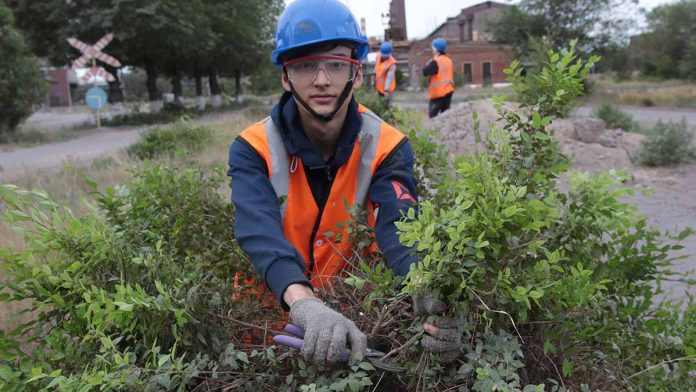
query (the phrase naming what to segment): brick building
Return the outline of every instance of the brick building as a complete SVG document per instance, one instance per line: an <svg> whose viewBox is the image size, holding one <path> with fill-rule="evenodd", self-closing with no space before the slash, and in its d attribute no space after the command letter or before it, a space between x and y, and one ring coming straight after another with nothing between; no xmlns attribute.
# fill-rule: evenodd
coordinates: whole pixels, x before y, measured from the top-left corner
<svg viewBox="0 0 696 392"><path fill-rule="evenodd" d="M490 43L491 35L487 32L488 22L499 14L508 5L492 1L486 1L470 7L462 9L458 15L450 18L425 38L412 42L408 51L408 64L411 87L416 87L422 83L421 73L423 68L432 57L431 43L434 38L441 37L448 41L447 53L455 65L455 77L457 84L471 84L475 85L504 83L506 76L502 72L510 63L512 59L512 47Z"/></svg>

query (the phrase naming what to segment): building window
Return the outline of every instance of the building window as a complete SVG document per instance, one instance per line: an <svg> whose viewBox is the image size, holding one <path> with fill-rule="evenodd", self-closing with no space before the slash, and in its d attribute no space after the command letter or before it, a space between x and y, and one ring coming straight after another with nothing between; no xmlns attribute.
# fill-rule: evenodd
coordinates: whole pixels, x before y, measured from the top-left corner
<svg viewBox="0 0 696 392"><path fill-rule="evenodd" d="M473 81L473 70L472 63L464 63L463 66L463 82L466 84L471 84Z"/></svg>
<svg viewBox="0 0 696 392"><path fill-rule="evenodd" d="M492 63L490 62L483 62L482 67L483 83L486 84L490 84L492 81L492 76L491 72L492 68Z"/></svg>

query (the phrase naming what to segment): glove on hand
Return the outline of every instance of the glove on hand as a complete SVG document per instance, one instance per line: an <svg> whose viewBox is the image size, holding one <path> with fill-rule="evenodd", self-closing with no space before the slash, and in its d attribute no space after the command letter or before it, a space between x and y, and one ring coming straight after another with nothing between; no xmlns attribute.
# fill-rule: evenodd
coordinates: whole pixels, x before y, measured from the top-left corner
<svg viewBox="0 0 696 392"><path fill-rule="evenodd" d="M346 347L346 342L350 342L351 354L349 362L353 366L361 361L357 357L363 358L367 347L367 338L356 326L352 321L327 306L320 300L316 298L303 298L293 303L290 310L290 316L293 323L305 331L304 340L300 353L305 360L320 363L328 362L330 363L337 362L342 352Z"/></svg>
<svg viewBox="0 0 696 392"><path fill-rule="evenodd" d="M443 362L449 363L455 360L462 352L463 346L462 339L463 329L466 323L465 317L461 315L453 318L449 317L440 317L434 325L428 324L424 324L424 329L429 335L422 338L422 345L428 351L440 353ZM446 307L445 303L434 297L429 291L423 294L415 296L413 302L416 316L436 315L441 315L445 313Z"/></svg>

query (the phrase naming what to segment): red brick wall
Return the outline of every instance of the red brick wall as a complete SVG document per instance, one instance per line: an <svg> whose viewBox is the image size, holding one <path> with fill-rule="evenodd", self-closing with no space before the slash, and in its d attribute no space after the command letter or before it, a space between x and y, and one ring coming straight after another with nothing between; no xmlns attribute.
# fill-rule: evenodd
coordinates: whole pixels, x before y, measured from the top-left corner
<svg viewBox="0 0 696 392"><path fill-rule="evenodd" d="M483 73L483 62L491 62L491 83L505 83L506 76L502 71L507 68L512 60L512 49L508 47L490 44L470 43L450 43L447 54L453 61L455 72L459 77L463 76L464 62L472 63L472 84L479 85L484 84ZM429 42L421 41L413 44L409 53L409 64L418 68L415 70L420 73L429 60L433 57Z"/></svg>

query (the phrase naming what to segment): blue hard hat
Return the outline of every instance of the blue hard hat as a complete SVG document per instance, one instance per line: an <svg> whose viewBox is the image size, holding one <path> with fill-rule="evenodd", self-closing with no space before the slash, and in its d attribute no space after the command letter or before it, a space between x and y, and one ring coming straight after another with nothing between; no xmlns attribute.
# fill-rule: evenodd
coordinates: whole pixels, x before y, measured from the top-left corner
<svg viewBox="0 0 696 392"><path fill-rule="evenodd" d="M448 46L447 42L444 38L438 37L432 41L432 47L441 52L445 52Z"/></svg>
<svg viewBox="0 0 696 392"><path fill-rule="evenodd" d="M282 58L285 53L292 50L313 45L338 41L347 41L353 43L359 60L363 60L369 51L369 44L367 39L362 33L354 16L345 4L338 0L295 0L287 7L281 15L278 22L275 37L275 48L271 56L271 63L282 67Z"/></svg>
<svg viewBox="0 0 696 392"><path fill-rule="evenodd" d="M388 42L385 42L381 44L380 48L380 52L383 56L387 56L391 55L392 51L393 51L392 44Z"/></svg>

